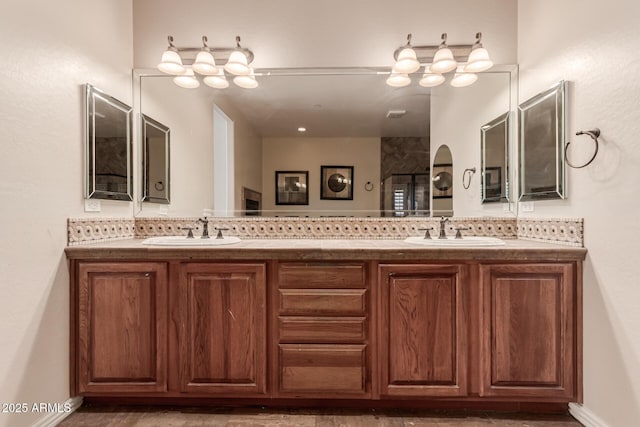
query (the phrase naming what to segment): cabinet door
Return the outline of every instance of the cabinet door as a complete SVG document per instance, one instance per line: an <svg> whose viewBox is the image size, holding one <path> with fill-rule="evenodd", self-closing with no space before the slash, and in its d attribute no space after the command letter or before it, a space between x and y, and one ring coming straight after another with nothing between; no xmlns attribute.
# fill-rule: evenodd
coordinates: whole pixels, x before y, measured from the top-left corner
<svg viewBox="0 0 640 427"><path fill-rule="evenodd" d="M482 366L482 395L491 396L560 398L565 399L575 397L576 342L575 295L573 264L522 264L518 265L485 265L480 267L484 303L482 317L483 341L481 353Z"/></svg>
<svg viewBox="0 0 640 427"><path fill-rule="evenodd" d="M222 264L190 263L182 266L180 285L180 302L181 330L179 340L181 391L191 393L238 395L253 395L266 393L266 284L264 264Z"/></svg>
<svg viewBox="0 0 640 427"><path fill-rule="evenodd" d="M165 263L80 263L78 269L78 345L77 349L78 389L79 393L140 392L156 392L165 391L167 387L166 376L167 273Z"/></svg>
<svg viewBox="0 0 640 427"><path fill-rule="evenodd" d="M381 380L381 394L389 396L461 396L467 393L466 371L467 367L467 349L464 287L467 280L467 267L454 265L379 265L380 304L380 335L379 339Z"/></svg>

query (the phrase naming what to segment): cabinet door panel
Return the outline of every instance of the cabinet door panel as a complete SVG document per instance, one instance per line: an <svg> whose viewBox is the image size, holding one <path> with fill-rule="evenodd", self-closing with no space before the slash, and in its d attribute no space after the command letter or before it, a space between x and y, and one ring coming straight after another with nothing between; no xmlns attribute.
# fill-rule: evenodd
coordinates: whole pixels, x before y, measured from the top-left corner
<svg viewBox="0 0 640 427"><path fill-rule="evenodd" d="M202 393L261 393L265 392L266 342L265 270L263 265L221 264L187 264L183 269L181 296L185 299L182 310L185 321L181 340L182 356L181 371L183 391Z"/></svg>
<svg viewBox="0 0 640 427"><path fill-rule="evenodd" d="M508 396L571 397L574 392L574 349L573 290L572 267L566 264L533 265L506 266L494 265L481 267L485 305L483 317L485 334L484 343L483 394L487 396Z"/></svg>
<svg viewBox="0 0 640 427"><path fill-rule="evenodd" d="M385 353L381 360L382 394L416 396L462 395L466 393L466 338L460 266L382 265L380 269L382 334L380 344Z"/></svg>
<svg viewBox="0 0 640 427"><path fill-rule="evenodd" d="M166 266L161 263L125 263L119 264L81 263L79 267L79 341L78 378L79 392L142 392L166 390L166 277Z"/></svg>

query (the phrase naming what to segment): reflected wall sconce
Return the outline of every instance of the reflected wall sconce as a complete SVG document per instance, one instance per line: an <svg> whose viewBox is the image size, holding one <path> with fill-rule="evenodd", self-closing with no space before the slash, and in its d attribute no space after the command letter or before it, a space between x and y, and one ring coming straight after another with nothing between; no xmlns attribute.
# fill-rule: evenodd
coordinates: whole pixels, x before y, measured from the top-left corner
<svg viewBox="0 0 640 427"><path fill-rule="evenodd" d="M464 87L472 84L479 78L475 73L486 71L493 66L488 52L481 43L482 34L478 31L474 45L447 45L447 33L441 34L441 43L437 45L411 45L412 34L408 34L406 44L398 48L394 52L395 63L386 82L391 87L403 87L411 84L410 74L417 72L424 66L424 70L418 85L425 87L434 87L446 82L445 74L454 73L449 84L454 87Z"/></svg>
<svg viewBox="0 0 640 427"><path fill-rule="evenodd" d="M185 88L197 88L200 84L195 75L204 76L203 82L208 86L219 89L223 89L229 86L229 82L225 73L242 78L232 80L239 86L245 88L254 88L259 85L250 66L255 56L251 50L240 45L240 36L236 36L236 47L209 47L207 36L202 36L202 47L175 47L173 36L168 35L168 47L162 55L161 61L157 67L162 72L176 76L173 81L178 85ZM222 67L216 64L216 62L226 64Z"/></svg>

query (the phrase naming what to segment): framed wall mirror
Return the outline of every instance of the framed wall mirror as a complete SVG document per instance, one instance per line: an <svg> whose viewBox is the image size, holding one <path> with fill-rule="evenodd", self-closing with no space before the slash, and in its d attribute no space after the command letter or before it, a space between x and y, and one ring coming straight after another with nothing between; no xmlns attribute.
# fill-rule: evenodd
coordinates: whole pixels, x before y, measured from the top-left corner
<svg viewBox="0 0 640 427"><path fill-rule="evenodd" d="M85 137L86 151L86 198L125 200L129 201L133 200L132 193L132 108L118 100L108 95L89 84L85 84L85 125L86 133Z"/></svg>
<svg viewBox="0 0 640 427"><path fill-rule="evenodd" d="M143 160L143 178L142 201L149 202L166 204L170 204L170 128L144 114L141 117Z"/></svg>
<svg viewBox="0 0 640 427"><path fill-rule="evenodd" d="M509 202L509 146L510 124L510 113L506 112L481 127L481 187L482 203L499 202Z"/></svg>
<svg viewBox="0 0 640 427"><path fill-rule="evenodd" d="M565 186L564 149L566 141L566 108L567 82L561 81L553 87L531 98L519 106L520 124L519 140L520 148L520 200L565 199Z"/></svg>

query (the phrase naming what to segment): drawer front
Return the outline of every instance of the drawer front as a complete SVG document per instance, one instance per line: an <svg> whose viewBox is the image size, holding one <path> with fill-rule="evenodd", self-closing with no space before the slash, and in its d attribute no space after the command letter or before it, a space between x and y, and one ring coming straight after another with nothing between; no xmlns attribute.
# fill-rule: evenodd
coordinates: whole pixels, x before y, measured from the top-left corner
<svg viewBox="0 0 640 427"><path fill-rule="evenodd" d="M365 393L366 351L366 345L291 345L283 344L279 346L280 366L280 392L287 392L316 394L329 393L354 393L361 394Z"/></svg>
<svg viewBox="0 0 640 427"><path fill-rule="evenodd" d="M281 342L305 342L326 343L331 342L350 343L358 343L366 340L366 317L338 318L321 318L317 317L313 318L303 317L281 317L278 319L279 327L279 336Z"/></svg>
<svg viewBox="0 0 640 427"><path fill-rule="evenodd" d="M284 289L279 291L279 311L281 315L306 316L363 316L366 312L366 290L335 290L301 289Z"/></svg>
<svg viewBox="0 0 640 427"><path fill-rule="evenodd" d="M278 276L278 284L280 288L366 288L365 275L365 269L363 264L340 264L324 263L320 264L308 263L285 263L279 265Z"/></svg>

